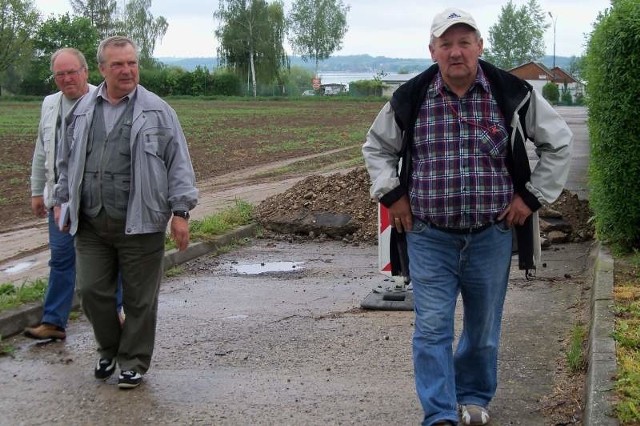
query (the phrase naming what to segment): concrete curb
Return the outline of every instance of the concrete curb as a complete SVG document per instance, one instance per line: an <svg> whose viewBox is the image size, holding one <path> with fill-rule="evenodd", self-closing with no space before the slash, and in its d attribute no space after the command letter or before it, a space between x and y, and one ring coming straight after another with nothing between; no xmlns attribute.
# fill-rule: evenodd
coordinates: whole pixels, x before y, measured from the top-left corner
<svg viewBox="0 0 640 426"><path fill-rule="evenodd" d="M254 236L258 228L258 224L249 224L236 229L226 234L215 237L213 241L209 242L198 242L190 245L186 250L181 252L176 249L172 249L165 254L164 261L164 270L166 271L178 265L201 256L215 251L225 246L232 244L234 241Z"/></svg>
<svg viewBox="0 0 640 426"><path fill-rule="evenodd" d="M598 242L595 246L590 256L592 261L592 279L590 307L590 325L588 341L588 367L585 387L586 401L583 424L592 426L619 425L618 421L614 416L613 408L614 390L614 380L617 370L615 343L613 338L614 326L613 302L614 262L608 249L604 247Z"/></svg>
<svg viewBox="0 0 640 426"><path fill-rule="evenodd" d="M258 228L258 224L249 224L234 230L226 234L215 237L213 241L204 243L200 242L191 244L185 251L180 252L175 249L170 250L165 253L164 266L165 271L178 265L206 254L213 252L238 240L251 237L255 235ZM24 328L39 323L42 317L43 311L42 302L37 302L0 313L0 337L4 338L9 337L22 332ZM72 307L74 310L80 308L78 298L74 296L74 301Z"/></svg>

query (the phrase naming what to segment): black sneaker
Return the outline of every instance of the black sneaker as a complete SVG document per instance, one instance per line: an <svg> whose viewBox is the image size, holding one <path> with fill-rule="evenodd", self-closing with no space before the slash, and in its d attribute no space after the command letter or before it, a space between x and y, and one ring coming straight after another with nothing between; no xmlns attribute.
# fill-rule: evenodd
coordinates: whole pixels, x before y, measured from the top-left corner
<svg viewBox="0 0 640 426"><path fill-rule="evenodd" d="M113 359L105 358L101 358L98 362L95 368L94 374L97 379L104 379L102 380L109 378L113 374L115 370L116 362L115 358Z"/></svg>
<svg viewBox="0 0 640 426"><path fill-rule="evenodd" d="M135 371L129 370L127 371L121 371L118 380L118 387L122 389L129 389L134 388L140 385L142 381L143 376Z"/></svg>

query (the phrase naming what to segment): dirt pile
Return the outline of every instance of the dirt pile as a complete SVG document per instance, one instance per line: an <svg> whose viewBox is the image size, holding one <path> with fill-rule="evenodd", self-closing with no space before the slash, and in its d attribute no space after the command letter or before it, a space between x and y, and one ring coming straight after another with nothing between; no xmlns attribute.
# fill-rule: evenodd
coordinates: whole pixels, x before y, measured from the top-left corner
<svg viewBox="0 0 640 426"><path fill-rule="evenodd" d="M303 235L283 232L280 225L277 232L273 232L274 227L268 225L274 221L281 223L289 218L297 217L316 212L329 212L349 215L356 224L356 232L340 237L348 242L376 244L377 240L377 204L369 197L370 180L365 167L358 167L346 173L338 173L327 176L317 175L311 176L299 182L287 191L268 198L256 207L254 214L256 220L266 227L271 237L278 238L278 234L285 234L290 238L332 238L325 232L310 232ZM577 195L565 190L556 202L540 212L544 222L547 215L551 222L562 221L562 235L554 235L553 243L586 241L593 238L593 230L589 220L591 214L587 201L578 199ZM543 226L543 237L548 240L546 233L552 233L556 226Z"/></svg>
<svg viewBox="0 0 640 426"><path fill-rule="evenodd" d="M373 243L377 241L377 204L369 196L370 179L365 167L358 167L346 173L338 173L327 176L319 175L313 175L299 182L287 191L268 198L256 207L254 213L255 219L269 229L268 222L275 220L280 220L297 216L309 212L329 212L349 215L356 224L356 231L344 237L347 241ZM322 233L312 233L304 236L295 235L299 237L314 238L331 238L327 235Z"/></svg>

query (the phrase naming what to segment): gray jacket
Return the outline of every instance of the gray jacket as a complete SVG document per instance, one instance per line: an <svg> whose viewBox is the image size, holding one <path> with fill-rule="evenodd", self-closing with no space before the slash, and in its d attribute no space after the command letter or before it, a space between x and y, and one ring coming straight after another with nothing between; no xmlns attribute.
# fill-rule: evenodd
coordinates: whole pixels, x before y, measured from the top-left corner
<svg viewBox="0 0 640 426"><path fill-rule="evenodd" d="M134 108L130 143L131 151L131 185L126 218L125 234L139 234L159 232L166 232L167 224L173 211L180 210L190 211L197 205L198 192L195 186L195 176L191 162L185 137L175 111L158 96L138 84L134 99ZM75 234L77 230L80 204L80 198L88 138L98 94L104 83L92 94L81 99L67 117L67 131L64 139L60 146L57 164L59 176L55 191L56 205L68 201L70 213L70 234Z"/></svg>

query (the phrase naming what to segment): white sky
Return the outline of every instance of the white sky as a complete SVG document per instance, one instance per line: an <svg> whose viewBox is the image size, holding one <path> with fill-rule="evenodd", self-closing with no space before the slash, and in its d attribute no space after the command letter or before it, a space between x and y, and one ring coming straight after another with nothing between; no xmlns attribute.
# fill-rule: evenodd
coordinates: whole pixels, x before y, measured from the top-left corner
<svg viewBox="0 0 640 426"><path fill-rule="evenodd" d="M333 55L350 55L365 54L398 58L428 58L428 35L433 16L448 7L458 7L471 13L478 24L488 47L488 29L496 23L502 7L506 4L508 0L459 0L455 2L444 0L342 0L351 7L347 17L349 29L344 39L342 49ZM154 57L215 57L217 44L214 34L217 24L213 18L213 12L218 9L218 0L153 0L151 11L155 17L164 16L169 24L167 34L156 46ZM543 10L552 14L556 19L556 56L581 56L585 50L585 35L590 33L598 14L610 6L610 0L537 0ZM34 4L44 17L72 12L69 0L34 0ZM554 41L553 23L549 17L550 26L545 35L546 53L552 56ZM285 0L285 14L289 11L293 0ZM512 0L516 6L526 4L526 0Z"/></svg>

